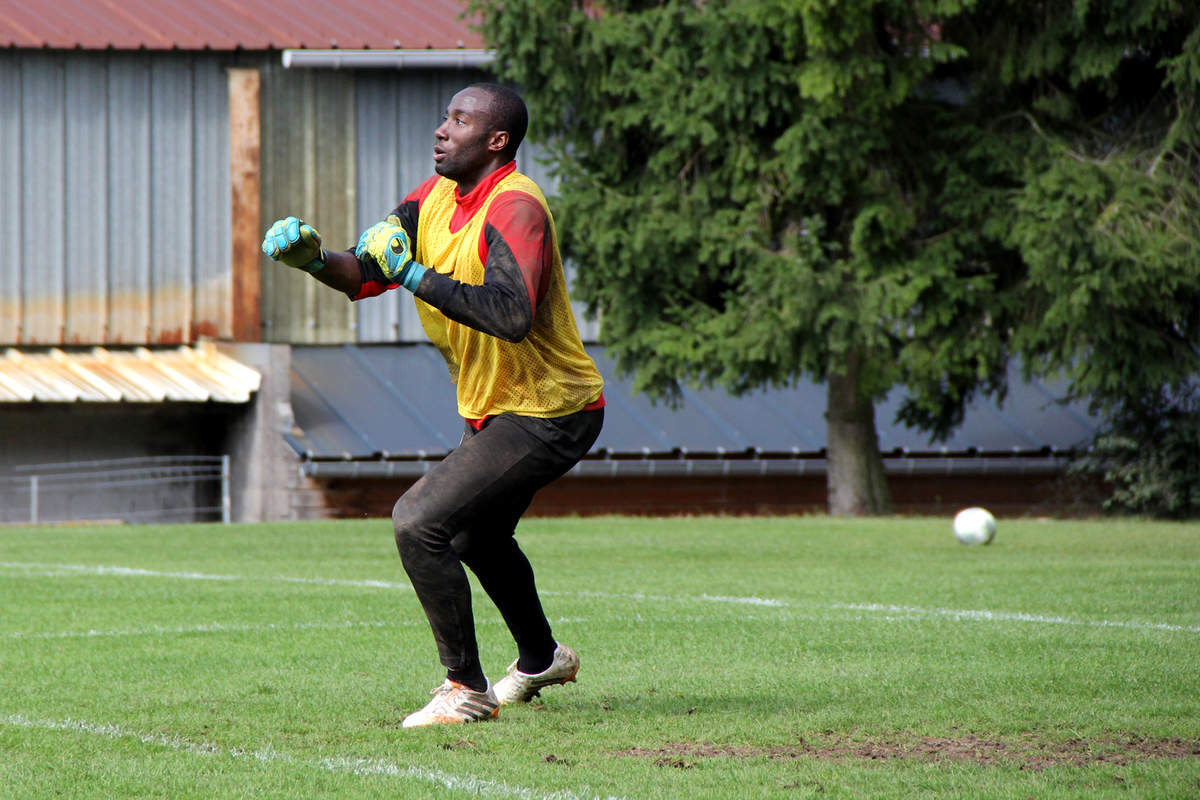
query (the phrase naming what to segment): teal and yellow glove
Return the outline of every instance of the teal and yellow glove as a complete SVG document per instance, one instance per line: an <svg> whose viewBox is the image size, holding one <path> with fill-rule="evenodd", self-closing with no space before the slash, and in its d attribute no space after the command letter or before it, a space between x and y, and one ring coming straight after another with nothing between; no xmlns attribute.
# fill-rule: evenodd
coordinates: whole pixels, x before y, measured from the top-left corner
<svg viewBox="0 0 1200 800"><path fill-rule="evenodd" d="M296 217L290 216L272 224L266 233L261 248L267 256L288 266L314 273L324 268L326 261L326 252L321 246L321 236L314 228Z"/></svg>
<svg viewBox="0 0 1200 800"><path fill-rule="evenodd" d="M398 217L390 215L387 219L370 227L361 235L355 250L355 256L361 260L375 260L387 278L411 291L415 291L427 268L414 260L409 236L401 225Z"/></svg>

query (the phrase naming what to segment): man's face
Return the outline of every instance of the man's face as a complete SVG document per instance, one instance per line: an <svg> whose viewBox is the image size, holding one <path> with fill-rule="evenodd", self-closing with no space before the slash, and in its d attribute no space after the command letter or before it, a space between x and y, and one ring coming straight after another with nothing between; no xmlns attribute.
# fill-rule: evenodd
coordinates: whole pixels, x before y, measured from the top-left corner
<svg viewBox="0 0 1200 800"><path fill-rule="evenodd" d="M434 161L437 174L460 183L473 183L482 178L487 166L496 153L488 145L493 139L490 110L491 98L485 91L469 88L457 93L451 100L442 123L435 131Z"/></svg>

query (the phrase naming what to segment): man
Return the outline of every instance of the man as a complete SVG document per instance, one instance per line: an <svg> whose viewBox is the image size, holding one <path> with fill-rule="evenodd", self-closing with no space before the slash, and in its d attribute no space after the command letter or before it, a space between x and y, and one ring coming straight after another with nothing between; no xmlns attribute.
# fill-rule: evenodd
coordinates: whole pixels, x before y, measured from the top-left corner
<svg viewBox="0 0 1200 800"><path fill-rule="evenodd" d="M434 136L435 175L419 185L388 218L365 231L353 252L327 253L315 229L292 216L273 224L262 247L269 257L303 270L355 300L400 287L412 292L424 330L445 357L465 424L463 442L398 499L393 512L395 538L402 562L431 626L447 678L428 705L404 719L404 727L495 719L500 704L529 701L541 688L574 680L580 664L575 652L555 641L540 603L531 566L514 539L515 528L536 491L568 471L593 446L603 422L602 378L582 345L570 306L552 217L539 187L515 169L515 153L525 134L528 119L525 104L511 88L477 83L454 95ZM503 617L517 645L518 657L494 688L483 673L477 649L469 584L462 564L469 566Z"/></svg>

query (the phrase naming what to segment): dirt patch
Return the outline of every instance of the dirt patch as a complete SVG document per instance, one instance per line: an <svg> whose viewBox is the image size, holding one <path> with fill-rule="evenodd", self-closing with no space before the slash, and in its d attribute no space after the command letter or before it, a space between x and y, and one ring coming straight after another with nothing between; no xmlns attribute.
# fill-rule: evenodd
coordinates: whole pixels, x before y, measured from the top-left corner
<svg viewBox="0 0 1200 800"><path fill-rule="evenodd" d="M460 739L452 743L448 742L441 743L439 746L443 749L448 750L456 750L465 749L474 750L478 749L477 745L469 741Z"/></svg>
<svg viewBox="0 0 1200 800"><path fill-rule="evenodd" d="M837 761L871 761L904 760L964 762L980 764L1015 765L1022 769L1039 770L1057 766L1083 766L1101 764L1125 765L1143 760L1200 758L1200 740L1176 738L1148 738L1129 733L1100 739L1051 740L1043 736L1030 735L1014 738L991 738L968 735L945 737L919 736L902 732L874 737L846 735L824 732L804 734L796 744L765 747L707 743L671 743L649 748L631 748L614 753L620 756L652 759L657 766L689 769L699 761L712 758L744 758L793 759L806 757Z"/></svg>

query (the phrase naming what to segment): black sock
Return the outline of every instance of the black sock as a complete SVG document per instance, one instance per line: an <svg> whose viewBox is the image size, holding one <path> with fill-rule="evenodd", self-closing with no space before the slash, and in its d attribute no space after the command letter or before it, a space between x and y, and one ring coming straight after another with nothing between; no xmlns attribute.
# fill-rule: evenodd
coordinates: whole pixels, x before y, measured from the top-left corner
<svg viewBox="0 0 1200 800"><path fill-rule="evenodd" d="M553 662L554 645L548 652L543 650L533 651L519 648L519 655L517 669L521 672L528 675L535 675L543 672L550 667Z"/></svg>
<svg viewBox="0 0 1200 800"><path fill-rule="evenodd" d="M447 669L447 678L454 682L462 684L477 692L485 692L487 689L487 680L482 669L480 663L460 669Z"/></svg>

